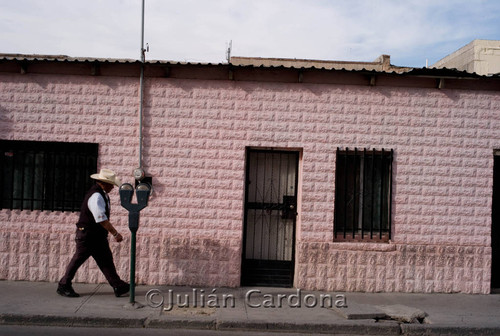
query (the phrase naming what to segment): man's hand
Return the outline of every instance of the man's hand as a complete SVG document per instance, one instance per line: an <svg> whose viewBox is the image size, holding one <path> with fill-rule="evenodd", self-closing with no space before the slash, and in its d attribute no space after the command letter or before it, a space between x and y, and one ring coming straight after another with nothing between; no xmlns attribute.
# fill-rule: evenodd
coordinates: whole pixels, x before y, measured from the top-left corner
<svg viewBox="0 0 500 336"><path fill-rule="evenodd" d="M114 237L115 241L120 242L124 239L123 238L121 234L119 234L112 224L107 220L104 221L99 223L101 225Z"/></svg>

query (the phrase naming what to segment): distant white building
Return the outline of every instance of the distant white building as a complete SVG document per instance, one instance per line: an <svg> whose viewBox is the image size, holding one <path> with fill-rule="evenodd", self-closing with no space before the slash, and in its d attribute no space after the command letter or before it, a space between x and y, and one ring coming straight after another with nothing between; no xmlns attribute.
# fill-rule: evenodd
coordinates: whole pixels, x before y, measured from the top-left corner
<svg viewBox="0 0 500 336"><path fill-rule="evenodd" d="M481 75L491 75L500 73L500 40L483 40L477 39L433 64L432 67L439 68L454 68Z"/></svg>

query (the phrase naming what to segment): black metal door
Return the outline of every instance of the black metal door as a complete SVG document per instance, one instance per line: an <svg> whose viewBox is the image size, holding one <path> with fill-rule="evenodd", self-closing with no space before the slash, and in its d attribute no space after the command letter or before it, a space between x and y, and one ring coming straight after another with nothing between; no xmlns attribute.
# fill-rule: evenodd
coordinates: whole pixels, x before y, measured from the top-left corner
<svg viewBox="0 0 500 336"><path fill-rule="evenodd" d="M491 232L492 260L491 267L492 265L491 283L491 287L495 289L500 289L500 151L494 157L493 191L492 210L492 228Z"/></svg>
<svg viewBox="0 0 500 336"><path fill-rule="evenodd" d="M248 150L247 155L246 188L244 226L244 239L241 284L245 286L270 286L291 287L293 283L295 232L297 209L297 188L299 152L286 151Z"/></svg>

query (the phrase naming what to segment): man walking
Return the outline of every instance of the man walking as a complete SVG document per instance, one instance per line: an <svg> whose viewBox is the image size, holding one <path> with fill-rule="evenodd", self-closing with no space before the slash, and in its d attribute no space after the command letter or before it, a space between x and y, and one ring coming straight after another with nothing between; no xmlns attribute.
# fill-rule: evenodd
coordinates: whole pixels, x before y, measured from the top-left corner
<svg viewBox="0 0 500 336"><path fill-rule="evenodd" d="M121 242L123 238L110 222L110 203L108 194L115 186L120 186L120 182L116 177L114 172L108 169L101 169L99 173L91 175L92 179L96 180L96 184L88 191L82 203L79 220L77 224L76 237L76 251L67 267L65 275L61 279L58 284L57 293L66 297L79 297L79 294L75 292L72 286L72 281L79 268L91 255L113 289L116 297L126 294L129 290L129 284L121 280L116 271L108 240L108 232L112 235L117 242Z"/></svg>

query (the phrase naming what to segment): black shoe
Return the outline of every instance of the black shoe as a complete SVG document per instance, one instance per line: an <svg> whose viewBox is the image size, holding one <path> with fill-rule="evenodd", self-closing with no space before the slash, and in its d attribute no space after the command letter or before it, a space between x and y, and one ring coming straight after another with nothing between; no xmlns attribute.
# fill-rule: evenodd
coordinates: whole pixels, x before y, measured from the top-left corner
<svg viewBox="0 0 500 336"><path fill-rule="evenodd" d="M119 297L129 292L130 286L129 284L123 283L125 284L121 285L118 287L113 288L116 297Z"/></svg>
<svg viewBox="0 0 500 336"><path fill-rule="evenodd" d="M79 297L80 295L74 291L74 290L71 285L58 285L57 292L60 295L66 297Z"/></svg>

